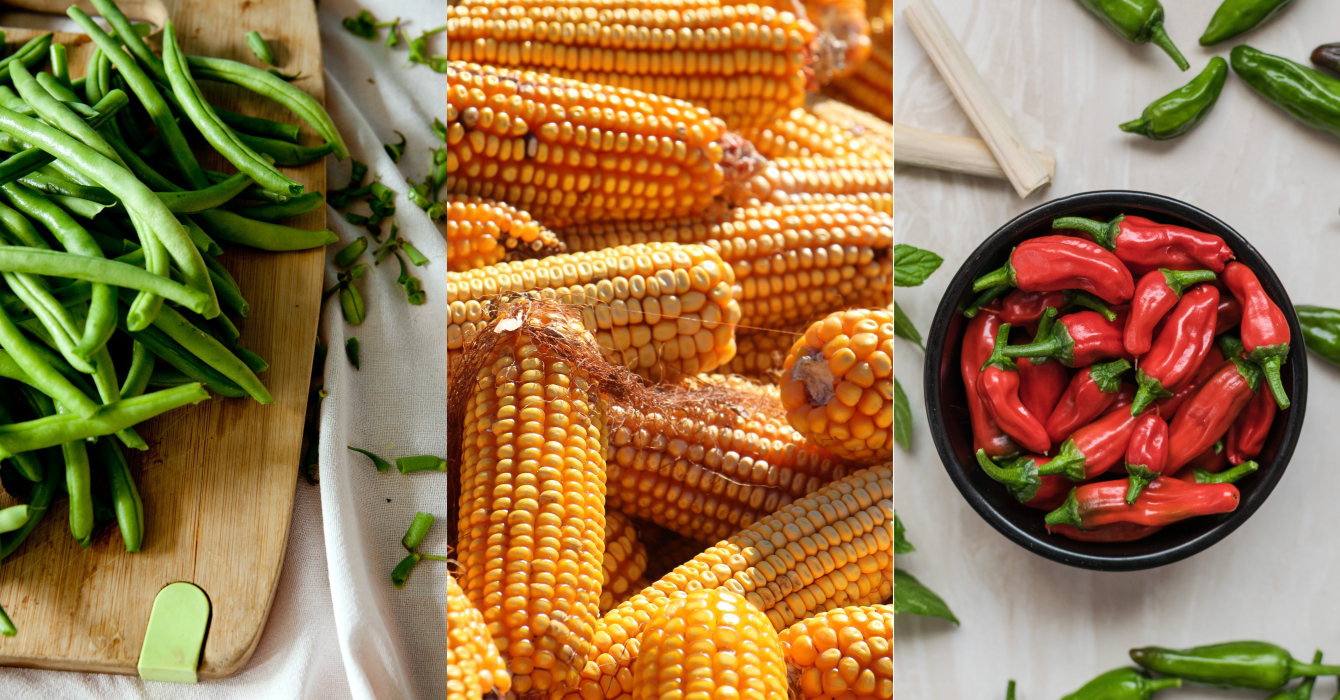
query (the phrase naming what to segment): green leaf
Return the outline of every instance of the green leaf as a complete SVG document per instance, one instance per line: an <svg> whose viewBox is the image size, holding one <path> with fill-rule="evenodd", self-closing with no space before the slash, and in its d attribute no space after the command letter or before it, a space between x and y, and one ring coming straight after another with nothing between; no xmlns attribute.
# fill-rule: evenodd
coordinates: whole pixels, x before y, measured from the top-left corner
<svg viewBox="0 0 1340 700"><path fill-rule="evenodd" d="M404 152L406 144L406 138L400 131L394 131L400 138L399 144L383 144L386 151L394 163L398 163Z"/></svg>
<svg viewBox="0 0 1340 700"><path fill-rule="evenodd" d="M915 547L906 539L904 526L895 511L894 529L895 533L894 542L894 550L895 554L905 554L915 551Z"/></svg>
<svg viewBox="0 0 1340 700"><path fill-rule="evenodd" d="M905 451L910 449L912 430L912 416L909 402L899 382L895 377L894 396L894 434L895 440Z"/></svg>
<svg viewBox="0 0 1340 700"><path fill-rule="evenodd" d="M905 287L919 286L943 264L943 259L935 253L904 244L897 244L894 251L895 265L895 285Z"/></svg>
<svg viewBox="0 0 1340 700"><path fill-rule="evenodd" d="M345 348L347 357L356 370L360 369L359 342L356 337L350 337L346 342Z"/></svg>
<svg viewBox="0 0 1340 700"><path fill-rule="evenodd" d="M901 569L894 569L894 613L906 612L917 615L937 617L951 621L956 625L960 624L943 599L919 582L916 578Z"/></svg>
<svg viewBox="0 0 1340 700"><path fill-rule="evenodd" d="M347 445L347 449L364 455L370 458L376 467L377 471L382 472L388 471L392 466L389 462L369 451Z"/></svg>
<svg viewBox="0 0 1340 700"><path fill-rule="evenodd" d="M347 17L342 20L343 27L352 34L369 41L375 40L377 35L375 23L375 17L364 8L356 17Z"/></svg>
<svg viewBox="0 0 1340 700"><path fill-rule="evenodd" d="M913 342L925 352L925 348L920 334L909 317L905 313L897 302L894 303L894 331L896 336Z"/></svg>

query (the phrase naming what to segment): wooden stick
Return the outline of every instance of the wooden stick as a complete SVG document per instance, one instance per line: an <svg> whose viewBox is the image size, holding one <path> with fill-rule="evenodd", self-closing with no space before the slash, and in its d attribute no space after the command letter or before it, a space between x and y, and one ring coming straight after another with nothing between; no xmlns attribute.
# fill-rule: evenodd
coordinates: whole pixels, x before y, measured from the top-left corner
<svg viewBox="0 0 1340 700"><path fill-rule="evenodd" d="M910 28L928 54L959 104L963 108L1021 198L1025 198L1050 181L1048 170L1017 129L968 58L962 47L931 0L911 0L903 13Z"/></svg>
<svg viewBox="0 0 1340 700"><path fill-rule="evenodd" d="M895 163L1004 180L1008 178L984 141L975 138L949 135L925 131L901 124L894 124L895 145L894 150ZM1050 153L1036 152L1037 156L1046 168L1048 179L1054 176L1054 158Z"/></svg>

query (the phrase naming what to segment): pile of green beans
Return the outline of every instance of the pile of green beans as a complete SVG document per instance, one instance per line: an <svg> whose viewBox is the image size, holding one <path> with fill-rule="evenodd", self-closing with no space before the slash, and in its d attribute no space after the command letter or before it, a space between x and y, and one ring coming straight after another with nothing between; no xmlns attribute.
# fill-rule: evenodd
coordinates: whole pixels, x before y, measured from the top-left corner
<svg viewBox="0 0 1340 700"><path fill-rule="evenodd" d="M21 503L0 509L0 562L20 546L62 491L68 495L70 535L85 548L94 540L99 520L115 520L127 552L139 551L145 540L144 508L123 449L148 450L135 426L167 411L218 396L273 402L261 378L269 363L245 347L235 320L247 318L250 307L234 279L215 258L224 252L218 241L278 252L320 247L337 240L329 230L310 231L278 223L320 207L325 201L279 169L349 154L330 117L316 100L264 70L233 61L184 55L170 23L163 30L164 57L156 56L112 0L93 0L94 9L112 26L109 33L76 6L67 11L95 44L82 78L72 81L66 48L43 34L0 60L0 488ZM233 113L208 104L197 80L221 81L239 85L284 105L324 141L300 144L300 126ZM239 172L228 174L203 170L193 148L213 148ZM0 608L0 636L17 633L12 621ZM39 72L50 58L50 72Z"/></svg>

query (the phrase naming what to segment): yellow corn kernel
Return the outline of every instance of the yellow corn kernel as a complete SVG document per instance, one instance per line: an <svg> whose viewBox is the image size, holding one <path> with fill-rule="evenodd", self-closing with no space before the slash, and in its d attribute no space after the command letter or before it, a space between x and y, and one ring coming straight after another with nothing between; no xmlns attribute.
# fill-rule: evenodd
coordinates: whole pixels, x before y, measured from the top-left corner
<svg viewBox="0 0 1340 700"><path fill-rule="evenodd" d="M486 267L506 258L516 260L565 253L566 247L552 232L532 219L528 213L507 204L472 196L452 194L447 197L447 221L446 236L449 270L464 271Z"/></svg>
<svg viewBox="0 0 1340 700"><path fill-rule="evenodd" d="M776 384L785 358L795 340L808 326L808 322L802 324L795 324L776 331L766 330L738 332L736 340L737 347L736 354L727 367L723 367L721 371L758 379Z"/></svg>
<svg viewBox="0 0 1340 700"><path fill-rule="evenodd" d="M751 200L775 204L794 204L803 199L827 196L851 198L856 195L891 195L893 187L893 169L890 160L880 153L870 157L862 154L837 157L817 156L781 157L772 159L751 182L748 194ZM742 204L738 194L732 194L733 203Z"/></svg>
<svg viewBox="0 0 1340 700"><path fill-rule="evenodd" d="M641 652L633 669L636 700L787 700L787 672L780 639L767 618L743 596L719 588L695 591L657 611L646 624L641 639Z"/></svg>
<svg viewBox="0 0 1340 700"><path fill-rule="evenodd" d="M722 588L743 596L766 614L776 630L783 630L799 620L829 609L877 602L891 596L893 521L893 481L891 465L861 470L764 518L685 563L602 617L596 624L595 643L577 687L566 694L565 700L632 699L634 690L632 665L639 656L639 640L648 619L673 600L684 598L690 591Z"/></svg>
<svg viewBox="0 0 1340 700"><path fill-rule="evenodd" d="M821 97L807 108L815 117L838 129L842 133L861 138L866 143L875 147L882 153L892 155L894 148L894 130L891 123L868 112L838 100Z"/></svg>
<svg viewBox="0 0 1340 700"><path fill-rule="evenodd" d="M813 325L793 346L785 359L781 381L781 399L792 427L840 457L862 464L869 464L889 459L892 453L892 383L887 378L890 365L884 347L893 341L893 313L886 309L856 309L833 313Z"/></svg>
<svg viewBox="0 0 1340 700"><path fill-rule="evenodd" d="M885 306L892 302L892 217L857 205L839 203L748 207L705 218L583 225L563 232L570 250L600 250L613 246L655 241L702 244L713 249L734 272L734 296L741 308L740 330L783 329L814 316L855 305Z"/></svg>
<svg viewBox="0 0 1340 700"><path fill-rule="evenodd" d="M886 122L892 122L893 101L892 90L893 61L892 56L892 23L891 12L871 21L871 49L867 60L860 64L853 73L837 79L824 88L824 93L857 108L871 113Z"/></svg>
<svg viewBox="0 0 1340 700"><path fill-rule="evenodd" d="M591 646L601 591L605 519L605 407L589 383L586 373L539 344L529 325L495 346L476 376L475 389L466 403L462 441L457 552L465 595L478 608L511 673L513 690L521 697L531 692L559 692L573 685ZM531 317L528 322L591 344L590 334L564 316Z"/></svg>
<svg viewBox="0 0 1340 700"><path fill-rule="evenodd" d="M448 60L530 70L589 84L684 100L707 110L734 129L765 123L803 105L816 30L809 21L790 12L751 4L654 9L650 7L607 8L589 3L579 8L567 1L551 7L541 2L528 6L510 3L490 6L473 3L447 7Z"/></svg>
<svg viewBox="0 0 1340 700"><path fill-rule="evenodd" d="M600 611L602 615L618 603L635 594L648 584L642 583L647 564L647 550L639 540L637 531L627 516L616 510L608 510L606 514L605 541L605 550L602 567L604 572L600 606Z"/></svg>
<svg viewBox="0 0 1340 700"><path fill-rule="evenodd" d="M875 605L865 607L849 607L831 610L797 622L782 632L780 638L786 653L786 662L798 673L801 695L807 700L825 698L850 697L856 700L892 700L893 668L892 643L894 613L891 605Z"/></svg>
<svg viewBox="0 0 1340 700"><path fill-rule="evenodd" d="M820 117L807 108L797 108L785 116L765 125L741 130L741 135L749 140L760 154L768 158L823 156L837 158L849 156L862 156L892 161L892 148L884 149L879 142L869 142L858 134L857 130L836 125Z"/></svg>
<svg viewBox="0 0 1340 700"><path fill-rule="evenodd" d="M651 243L502 263L462 273L448 272L446 290L449 313L447 347L449 352L465 347L496 313L492 302L516 292L581 308L584 327L594 335L603 353L610 360L652 380L714 370L735 356L734 327L739 321L740 308L734 297L734 271L708 246Z"/></svg>
<svg viewBox="0 0 1340 700"><path fill-rule="evenodd" d="M506 694L510 687L510 676L495 646L480 612L470 603L454 577L447 573L447 700L476 700L493 689L500 695Z"/></svg>

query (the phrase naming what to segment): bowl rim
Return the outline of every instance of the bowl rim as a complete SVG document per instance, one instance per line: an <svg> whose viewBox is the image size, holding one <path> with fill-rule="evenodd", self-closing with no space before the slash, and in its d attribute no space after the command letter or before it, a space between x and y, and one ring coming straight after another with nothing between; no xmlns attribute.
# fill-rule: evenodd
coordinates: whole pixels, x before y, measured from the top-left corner
<svg viewBox="0 0 1340 700"><path fill-rule="evenodd" d="M1034 554L1069 566L1100 571L1132 571L1164 566L1192 556L1222 540L1244 523L1264 502L1283 475L1297 445L1305 414L1307 393L1307 361L1300 324L1287 290L1265 258L1237 231L1209 213L1183 201L1162 195L1132 190L1100 190L1079 193L1048 201L1019 214L981 242L961 265L940 300L927 339L923 373L923 391L927 421L944 468L961 494L978 514L1004 536ZM1291 403L1280 443L1269 468L1260 472L1262 479L1233 512L1200 536L1166 548L1140 555L1106 556L1068 550L1064 545L1072 541L1059 536L1042 539L1022 529L993 506L970 479L946 433L944 407L941 402L940 379L951 317L958 312L959 303L977 276L989 271L984 264L1000 254L1000 249L1022 231L1036 226L1038 222L1068 215L1081 215L1085 210L1118 207L1126 205L1155 210L1170 217L1198 222L1196 227L1224 238L1237 257L1254 257L1262 262L1265 269L1252 268L1266 287L1276 286L1283 291L1283 299L1273 297L1288 318L1291 334L1289 364L1292 370Z"/></svg>

